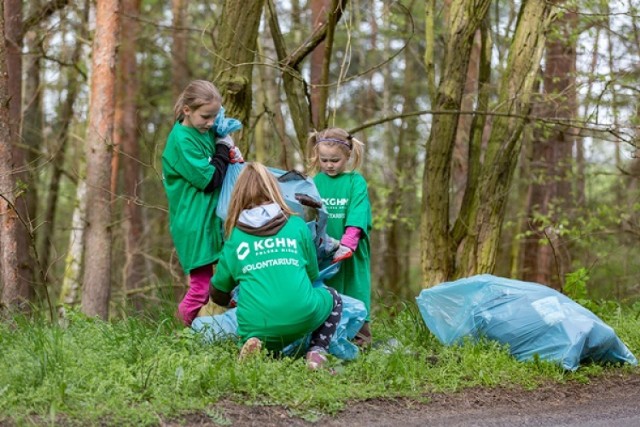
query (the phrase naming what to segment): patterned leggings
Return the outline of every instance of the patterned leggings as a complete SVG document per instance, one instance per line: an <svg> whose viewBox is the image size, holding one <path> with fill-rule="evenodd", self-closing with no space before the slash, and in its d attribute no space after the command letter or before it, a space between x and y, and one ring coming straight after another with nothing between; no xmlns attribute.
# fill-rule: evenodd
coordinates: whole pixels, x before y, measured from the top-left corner
<svg viewBox="0 0 640 427"><path fill-rule="evenodd" d="M327 319L312 333L310 343L310 351L317 351L328 352L329 344L336 330L342 315L342 300L337 291L329 287L325 287L331 294L333 298L333 307Z"/></svg>

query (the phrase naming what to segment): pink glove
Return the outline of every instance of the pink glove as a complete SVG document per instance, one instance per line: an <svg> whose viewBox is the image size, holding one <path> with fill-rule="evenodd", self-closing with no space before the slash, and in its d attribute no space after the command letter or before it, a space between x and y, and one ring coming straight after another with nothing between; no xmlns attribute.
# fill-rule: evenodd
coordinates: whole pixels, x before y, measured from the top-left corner
<svg viewBox="0 0 640 427"><path fill-rule="evenodd" d="M242 155L238 147L236 146L232 146L234 147L231 147L229 152L230 158L230 163L234 164L237 163L244 163L244 160Z"/></svg>

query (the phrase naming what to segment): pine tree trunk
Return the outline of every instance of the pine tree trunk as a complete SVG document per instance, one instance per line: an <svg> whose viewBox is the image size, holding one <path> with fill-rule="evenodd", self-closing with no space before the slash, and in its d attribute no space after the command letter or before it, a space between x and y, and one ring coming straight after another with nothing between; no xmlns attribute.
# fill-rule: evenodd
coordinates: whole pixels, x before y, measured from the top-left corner
<svg viewBox="0 0 640 427"><path fill-rule="evenodd" d="M108 319L111 277L111 197L109 190L111 175L111 151L113 143L115 99L115 77L116 49L118 40L119 0L97 0L96 27L92 55L91 99L89 110L89 120L86 147L87 171L87 221L85 234L83 290L82 301L82 311L89 316L98 316L104 319Z"/></svg>
<svg viewBox="0 0 640 427"><path fill-rule="evenodd" d="M0 285L2 285L2 299L0 303L1 308L14 307L26 302L18 286L17 231L19 226L17 214L15 210L15 184L9 104L8 76L7 67L7 53L5 37L4 3L0 3L2 8L2 15L0 15Z"/></svg>
<svg viewBox="0 0 640 427"><path fill-rule="evenodd" d="M561 219L557 213L557 208L561 208L565 213L574 208L571 187L575 133L572 128L562 125L557 125L552 128L536 128L532 161L533 182L531 186L531 199L529 209L529 226L534 233L525 246L525 268L522 279L550 285L557 289L562 289L565 273L570 269L567 245L555 227ZM554 119L574 119L576 114L576 41L575 32L577 15L568 11L553 23L554 32L547 38L545 64L543 76L544 91L543 108L537 115ZM535 218L548 217L551 223L545 224ZM553 203L556 210L550 208Z"/></svg>
<svg viewBox="0 0 640 427"><path fill-rule="evenodd" d="M124 211L123 233L125 245L124 288L128 292L138 289L148 275L146 261L142 254L143 234L144 230L143 219L140 204L136 202L142 197L139 193L141 187L140 152L138 145L137 95L139 90L138 86L136 58L139 23L136 18L140 12L140 0L123 0L122 41L120 48L120 74L118 82L118 103L119 107L116 111L115 125L116 129L115 135L116 145L121 147L122 152ZM131 300L137 309L142 309L142 295L136 294Z"/></svg>

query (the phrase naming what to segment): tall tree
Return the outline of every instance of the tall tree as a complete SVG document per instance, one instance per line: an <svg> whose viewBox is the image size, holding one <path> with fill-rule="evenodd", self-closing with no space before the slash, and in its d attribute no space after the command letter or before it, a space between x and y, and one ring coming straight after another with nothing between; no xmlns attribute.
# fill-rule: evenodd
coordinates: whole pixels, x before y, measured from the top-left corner
<svg viewBox="0 0 640 427"><path fill-rule="evenodd" d="M46 186L46 199L42 216L43 220L39 236L38 252L41 264L46 271L45 282L50 283L54 270L51 256L55 251L53 244L55 227L58 216L60 190L65 164L65 155L68 150L70 135L70 128L72 124L76 108L76 103L81 87L86 81L86 76L79 72L81 68L83 47L88 37L87 25L89 16L90 0L84 0L84 4L80 12L80 16L76 30L79 34L78 38L74 36L69 62L73 66L65 67L61 75L66 92L66 96L60 104L58 119L53 127L57 130L53 139L57 143L51 151L52 155L50 178ZM72 227L71 234L83 231L81 227ZM73 242L82 242L73 236L69 240ZM62 282L69 284L69 276L65 274L66 279ZM65 268L64 272L68 273L73 270ZM81 256L81 250L77 259L79 264ZM79 288L79 282L75 285Z"/></svg>
<svg viewBox="0 0 640 427"><path fill-rule="evenodd" d="M331 55L333 40L333 35L335 28L335 14L330 13L330 7L335 7L338 2L329 0L311 0L311 15L313 28L317 28L329 22L328 37L316 46L311 55L310 62L310 88L311 118L313 126L317 129L324 129L326 126L326 108L328 93L329 66L332 58Z"/></svg>
<svg viewBox="0 0 640 427"><path fill-rule="evenodd" d="M417 155L418 149L415 141L419 140L418 123L418 118L406 118L404 122L397 140L394 145L398 148L395 158L394 173L391 178L390 193L387 200L387 207L389 218L385 239L386 243L383 279L384 289L400 299L409 296L411 289L409 289L411 264L410 255L413 251L415 240L412 235L417 225L417 210L415 206L415 189L418 182L417 173ZM417 54L412 48L405 49L404 88L403 112L409 113L417 110L417 95L419 91L416 87L416 72L419 68Z"/></svg>
<svg viewBox="0 0 640 427"><path fill-rule="evenodd" d="M33 209L28 204L27 194L33 189L34 183L30 179L27 163L27 151L19 141L21 133L22 101L22 37L23 33L22 16L22 0L4 0L4 6L6 61L8 76L8 82L10 125L11 134L15 180L18 187L14 194L14 202L17 213L21 220L18 227L16 236L16 255L18 263L18 281L4 285L17 288L15 293L25 300L30 300L34 294L34 279L32 258L30 252L30 234Z"/></svg>
<svg viewBox="0 0 640 427"><path fill-rule="evenodd" d="M222 8L221 19L216 40L217 47L214 62L214 80L223 97L223 104L229 117L234 117L247 124L250 115L252 102L252 81L253 63L256 55L258 31L265 0L256 0L249 2L241 0L225 0Z"/></svg>
<svg viewBox="0 0 640 427"><path fill-rule="evenodd" d="M94 36L93 47L90 104L86 146L87 174L86 178L87 196L86 242L84 252L84 267L82 309L86 315L108 318L111 278L111 238L112 234L110 182L111 178L111 160L113 141L115 98L116 64L116 48L118 41L120 4L118 0L96 0L96 30Z"/></svg>
<svg viewBox="0 0 640 427"><path fill-rule="evenodd" d="M451 278L493 271L508 193L520 149L520 139L525 117L528 112L532 86L539 64L552 6L541 0L528 0L522 2L514 36L510 48L506 71L501 83L488 143L481 166L470 165L465 199L460 214L452 227L449 219L450 211L449 186L451 175L452 150L457 132L458 114L446 114L434 116L431 133L428 140L423 180L422 251L423 286L431 286ZM489 5L488 1L459 1L451 5L442 77L438 86L435 110L448 112L459 111L475 34L484 21ZM470 158L479 160L483 157L477 154L479 147L470 147ZM482 139L474 138L474 145Z"/></svg>
<svg viewBox="0 0 640 427"><path fill-rule="evenodd" d="M188 51L188 42L187 33L185 29L186 15L189 0L172 0L172 33L173 43L171 48L172 62L171 60L172 70L172 85L173 99L177 99L180 94L189 82Z"/></svg>
<svg viewBox="0 0 640 427"><path fill-rule="evenodd" d="M570 183L572 179L573 152L575 147L575 131L562 123L551 127L536 126L531 168L533 177L530 190L528 225L533 234L526 242L524 249L523 272L522 279L551 285L559 290L562 286L564 275L569 268L566 244L556 226L560 221L560 210L567 214L572 207ZM537 115L554 119L574 120L576 113L576 44L577 38L575 32L577 17L576 12L568 12L561 15L553 24L551 33L547 38L544 70L543 75L543 99Z"/></svg>
<svg viewBox="0 0 640 427"><path fill-rule="evenodd" d="M141 0L122 0L123 17L122 22L122 40L119 52L119 69L117 99L115 118L115 125L114 144L122 150L123 188L124 202L123 234L125 245L124 287L127 292L134 292L147 276L146 263L142 253L142 248L144 227L142 214L139 202L142 175L140 169L140 152L138 144L139 131L138 126L137 103L138 85L136 56L138 35L139 31L138 17L140 13ZM143 306L139 294L133 297L135 307L139 309Z"/></svg>
<svg viewBox="0 0 640 427"><path fill-rule="evenodd" d="M451 163L459 116L453 113L434 117L431 131L427 143L422 189L423 193L421 227L422 225L422 265L425 285L433 285L446 280L452 272L454 267L453 251L454 245L450 234L449 209L450 211L449 188L451 173ZM466 0L458 2L453 2L450 9L443 69L433 109L452 112L460 109L470 57L476 32L487 15L490 0Z"/></svg>
<svg viewBox="0 0 640 427"><path fill-rule="evenodd" d="M18 283L18 262L16 246L19 219L15 207L15 180L12 147L12 136L9 106L10 97L9 92L9 81L7 67L7 50L5 36L5 23L4 14L5 4L0 2L2 9L0 16L0 281L2 286L2 298L0 306L14 306L24 301L19 288L14 285Z"/></svg>
<svg viewBox="0 0 640 427"><path fill-rule="evenodd" d="M498 102L494 110L497 115L493 120L486 151L473 196L473 201L459 217L455 228L462 229L468 227L466 234L452 246L458 249L454 274L458 277L484 272L492 272L495 266L496 256L508 195L521 147L521 136L526 116L530 109L530 100L544 45L546 31L551 21L554 6L548 2L536 0L528 0L521 4L516 28L511 45L504 75L499 89Z"/></svg>

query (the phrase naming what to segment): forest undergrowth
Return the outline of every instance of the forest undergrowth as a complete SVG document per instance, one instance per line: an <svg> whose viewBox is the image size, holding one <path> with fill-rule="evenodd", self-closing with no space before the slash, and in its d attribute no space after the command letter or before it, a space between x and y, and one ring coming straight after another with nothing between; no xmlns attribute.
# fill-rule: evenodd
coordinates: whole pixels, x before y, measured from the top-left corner
<svg viewBox="0 0 640 427"><path fill-rule="evenodd" d="M366 399L407 397L420 401L426 393L458 391L470 387L520 387L532 390L542 384L576 381L585 382L612 369L636 371L635 366L612 367L594 364L584 365L575 372L564 371L555 364L541 361L522 363L510 356L508 350L494 342L484 341L449 347L442 346L426 327L415 305L407 304L400 310L387 310L377 315L372 323L376 345L349 363L331 357L330 364L333 370L309 371L302 358L275 358L264 353L241 364L237 362L238 346L232 339L208 345L197 335L179 325L172 315L173 306L108 322L87 317L76 311L68 311L65 319L55 324L43 319L18 315L7 317L0 323L0 414L0 422L21 425L57 423L61 420L70 425L157 425L161 420L176 419L193 412L204 413L214 422L220 415L214 407L217 402L227 398L245 405L284 405L293 414L312 421L326 414L335 414L349 402ZM640 331L637 327L640 307L592 303L591 309L611 326L634 354L640 354Z"/></svg>

